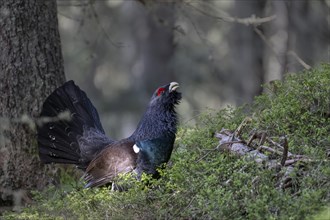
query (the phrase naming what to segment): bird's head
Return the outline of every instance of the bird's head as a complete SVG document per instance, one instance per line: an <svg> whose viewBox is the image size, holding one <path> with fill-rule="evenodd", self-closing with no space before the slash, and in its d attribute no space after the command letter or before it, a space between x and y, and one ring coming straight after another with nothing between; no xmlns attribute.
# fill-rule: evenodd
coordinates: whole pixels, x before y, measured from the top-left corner
<svg viewBox="0 0 330 220"><path fill-rule="evenodd" d="M180 85L176 82L172 82L168 84L157 88L152 96L147 109L139 123L138 127L135 131L130 137L134 140L145 140L157 138L165 134L171 134L171 135L176 133L177 117L175 107L180 102L181 98L181 93L177 91Z"/></svg>
<svg viewBox="0 0 330 220"><path fill-rule="evenodd" d="M180 92L177 91L178 87L179 89L179 84L176 82L172 82L168 84L157 88L153 95L151 99L150 105L154 105L158 106L162 105L169 106L167 105L173 106L179 103L182 97Z"/></svg>

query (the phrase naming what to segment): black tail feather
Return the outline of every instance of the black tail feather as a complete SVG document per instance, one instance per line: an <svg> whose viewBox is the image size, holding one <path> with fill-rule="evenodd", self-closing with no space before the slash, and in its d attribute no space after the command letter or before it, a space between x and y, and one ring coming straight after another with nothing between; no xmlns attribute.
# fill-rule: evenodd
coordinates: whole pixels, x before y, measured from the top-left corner
<svg viewBox="0 0 330 220"><path fill-rule="evenodd" d="M75 164L84 169L93 156L113 141L106 136L100 121L99 116L95 108L85 94L79 87L75 85L73 81L69 81L54 91L46 100L42 107L41 117L56 117L61 113L68 111L70 115L70 120L58 118L52 122L46 123L38 127L38 139L40 159L45 163L64 163ZM89 141L87 147L86 144L86 140ZM96 140L91 142L90 141L89 140Z"/></svg>

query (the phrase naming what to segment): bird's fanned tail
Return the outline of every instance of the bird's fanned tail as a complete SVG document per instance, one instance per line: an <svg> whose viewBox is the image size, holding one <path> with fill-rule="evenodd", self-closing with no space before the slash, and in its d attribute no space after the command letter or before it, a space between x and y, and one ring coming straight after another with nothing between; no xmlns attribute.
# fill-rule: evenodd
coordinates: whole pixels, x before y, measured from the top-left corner
<svg viewBox="0 0 330 220"><path fill-rule="evenodd" d="M53 117L49 122L45 123L38 127L38 137L39 153L41 160L45 163L64 163L75 164L84 169L97 153L99 152L113 141L106 136L104 131L100 122L99 116L95 108L84 92L79 87L75 85L73 81L68 81L62 86L55 90L45 101L42 108L41 117ZM58 116L66 112L71 117L67 118L62 118Z"/></svg>

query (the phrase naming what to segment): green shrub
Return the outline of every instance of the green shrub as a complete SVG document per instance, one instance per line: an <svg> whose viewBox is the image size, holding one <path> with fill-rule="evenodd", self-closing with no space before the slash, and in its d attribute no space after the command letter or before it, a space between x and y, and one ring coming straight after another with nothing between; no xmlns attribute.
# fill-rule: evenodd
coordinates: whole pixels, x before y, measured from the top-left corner
<svg viewBox="0 0 330 220"><path fill-rule="evenodd" d="M237 109L227 108L217 112L209 110L199 117L197 124L193 127L183 127L179 129L176 145L172 158L166 169L160 171L162 178L155 180L147 176L140 182L129 176L124 176L119 179L131 187L125 192L110 191L107 187L93 189L84 189L80 186L57 188L52 187L42 192L35 193L34 197L35 203L26 208L20 213L6 213L4 219L308 219L323 210L330 204L330 169L328 157L330 142L329 136L330 128L329 118L330 112L330 65L324 65L319 68L301 73L288 75L284 83L275 82L270 93L257 97L252 105L242 107ZM306 155L314 161L303 165L303 172L297 172L292 177L296 188L292 190L285 190L277 189L273 170L269 170L252 161L248 161L240 157L214 150L219 141L213 135L223 128L235 130L246 116L253 118L245 130L249 131L254 130L263 131L274 138L286 135L289 141L289 150L293 153ZM327 212L321 212L320 216L327 216ZM242 137L247 137L249 132L245 132Z"/></svg>

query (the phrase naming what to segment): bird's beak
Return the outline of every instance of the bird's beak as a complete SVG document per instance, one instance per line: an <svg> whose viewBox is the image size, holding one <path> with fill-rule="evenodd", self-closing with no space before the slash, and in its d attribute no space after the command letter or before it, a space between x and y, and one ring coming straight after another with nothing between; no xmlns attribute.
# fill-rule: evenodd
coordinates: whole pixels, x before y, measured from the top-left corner
<svg viewBox="0 0 330 220"><path fill-rule="evenodd" d="M179 84L176 82L171 82L169 88L169 92L173 92L174 91L178 88L179 88Z"/></svg>

